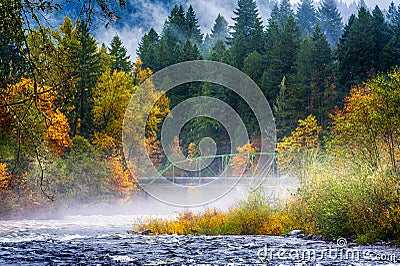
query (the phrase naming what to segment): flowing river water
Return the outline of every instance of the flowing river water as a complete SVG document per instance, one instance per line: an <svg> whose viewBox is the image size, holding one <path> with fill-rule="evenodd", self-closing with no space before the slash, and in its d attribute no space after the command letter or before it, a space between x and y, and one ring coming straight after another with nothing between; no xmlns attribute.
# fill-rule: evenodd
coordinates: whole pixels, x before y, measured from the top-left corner
<svg viewBox="0 0 400 266"><path fill-rule="evenodd" d="M71 215L60 219L46 220L8 220L0 221L0 265L400 265L400 252L398 248L383 245L365 246L355 246L344 243L332 243L314 240L306 240L295 237L249 236L189 236L167 235L152 236L128 234L127 230L131 229L133 224L143 220L145 216L133 215Z"/></svg>

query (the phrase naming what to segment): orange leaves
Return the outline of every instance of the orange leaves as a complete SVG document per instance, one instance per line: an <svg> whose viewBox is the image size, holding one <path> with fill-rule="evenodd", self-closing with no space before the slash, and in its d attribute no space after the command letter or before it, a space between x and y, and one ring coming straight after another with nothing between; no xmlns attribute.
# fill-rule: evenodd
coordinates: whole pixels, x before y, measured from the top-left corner
<svg viewBox="0 0 400 266"><path fill-rule="evenodd" d="M400 127L400 70L396 69L387 75L380 75L370 80L361 86L352 89L349 96L345 98L345 107L341 110L337 110L333 116L333 125L332 130L334 138L330 143L334 152L343 154L344 155L349 154L352 159L356 159L360 163L375 168L384 168L391 164L390 167L400 173L398 162L399 146L400 140L398 128Z"/></svg>
<svg viewBox="0 0 400 266"><path fill-rule="evenodd" d="M164 155L161 143L156 137L148 137L150 138L146 138L145 140L147 151L151 160L153 165L156 166L160 166L165 156Z"/></svg>
<svg viewBox="0 0 400 266"><path fill-rule="evenodd" d="M68 134L70 129L66 116L58 109L54 106L54 102L57 98L57 93L50 87L39 84L35 84L31 79L22 78L18 84L8 85L7 94L4 99L8 102L17 102L17 105L7 106L5 115L0 114L2 122L9 121L10 123L9 128L19 127L23 138L30 142L37 141L40 146L44 136L48 145L57 155L62 156L65 149L72 145L72 141Z"/></svg>
<svg viewBox="0 0 400 266"><path fill-rule="evenodd" d="M46 113L54 109L54 105L53 104L56 98L56 93L48 86L44 86L39 84L35 84L31 79L22 78L21 81L16 84L8 85L8 95L5 96L11 101L21 101L34 102L38 109L43 112Z"/></svg>
<svg viewBox="0 0 400 266"><path fill-rule="evenodd" d="M121 200L126 200L130 197L133 192L137 190L137 182L135 178L128 169L124 166L122 157L116 157L111 159L111 163L112 175L110 176L110 180L116 193L123 199Z"/></svg>
<svg viewBox="0 0 400 266"><path fill-rule="evenodd" d="M230 164L233 169L233 173L231 173L235 176L240 176L245 173L246 169L252 171L256 166L254 162L254 153L257 151L249 141L248 143L247 143L241 147L237 147L237 151L239 152L239 155L234 156Z"/></svg>
<svg viewBox="0 0 400 266"><path fill-rule="evenodd" d="M57 155L61 156L64 154L64 150L72 146L72 141L69 135L70 126L66 117L61 111L57 109L54 113L50 113L51 121L50 125L47 129L46 136L49 141L49 146L54 150Z"/></svg>
<svg viewBox="0 0 400 266"><path fill-rule="evenodd" d="M9 174L7 171L7 165L4 163L0 163L0 192L2 192L7 189L8 186L12 176L10 172Z"/></svg>

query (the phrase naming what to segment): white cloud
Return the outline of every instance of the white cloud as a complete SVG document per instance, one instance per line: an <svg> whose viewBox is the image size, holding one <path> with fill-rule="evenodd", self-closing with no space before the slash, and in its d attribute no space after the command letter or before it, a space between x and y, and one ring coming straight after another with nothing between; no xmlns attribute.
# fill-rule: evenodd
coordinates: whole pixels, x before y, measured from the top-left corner
<svg viewBox="0 0 400 266"><path fill-rule="evenodd" d="M128 54L131 56L131 60L134 61L137 56L136 52L140 41L145 33L146 34L151 27L155 29L159 34L161 31L164 23L167 18L170 11L159 5L145 0L127 0L137 7L137 13L131 14L129 19L123 19L126 21L136 21L140 18L140 22L138 25L132 24L125 24L122 28L118 28L112 25L107 28L95 30L94 34L96 39L100 44L104 43L108 46L114 36L118 35L127 49Z"/></svg>

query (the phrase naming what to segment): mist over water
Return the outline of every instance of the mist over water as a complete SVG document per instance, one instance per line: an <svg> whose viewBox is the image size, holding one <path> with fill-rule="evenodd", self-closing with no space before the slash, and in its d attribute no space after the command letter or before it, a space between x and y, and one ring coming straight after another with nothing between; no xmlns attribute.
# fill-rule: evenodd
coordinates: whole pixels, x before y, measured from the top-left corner
<svg viewBox="0 0 400 266"><path fill-rule="evenodd" d="M194 236L168 235L150 236L126 233L135 223L139 223L150 217L171 218L184 209L167 205L142 194L132 199L132 203L123 205L93 204L89 206L79 206L63 211L59 219L27 219L0 221L0 265L149 265L229 265L270 265L275 262L279 265L298 265L294 263L310 262L302 265L397 265L400 260L400 253L399 249L380 246L356 247L351 249L343 248L334 243L328 243L324 241L306 240L293 237L271 236ZM271 181L265 187L265 193L275 200L282 200L297 188L294 178L283 178ZM246 186L238 185L231 193L211 204L191 209L197 212L210 207L227 208L236 200L246 196ZM299 254L300 258L294 258L289 254ZM379 256L386 259L376 260L374 256ZM348 258L346 254L353 256Z"/></svg>

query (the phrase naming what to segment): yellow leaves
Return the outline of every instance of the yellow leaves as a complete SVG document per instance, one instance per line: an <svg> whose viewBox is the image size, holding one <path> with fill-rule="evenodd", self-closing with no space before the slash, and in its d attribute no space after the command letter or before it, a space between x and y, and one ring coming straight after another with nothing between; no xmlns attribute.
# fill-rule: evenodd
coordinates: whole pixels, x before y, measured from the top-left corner
<svg viewBox="0 0 400 266"><path fill-rule="evenodd" d="M99 131L95 133L94 138L95 143L102 148L107 149L118 147L121 147L121 139L122 125L126 108L134 91L133 82L129 74L122 71L115 71L111 74L109 70L104 72L93 90L94 103L93 112L95 125L98 127Z"/></svg>
<svg viewBox="0 0 400 266"><path fill-rule="evenodd" d="M187 158L194 158L199 156L200 154L200 153L199 149L195 143L191 142L192 143L189 143L188 147L188 151Z"/></svg>
<svg viewBox="0 0 400 266"><path fill-rule="evenodd" d="M36 84L30 79L22 78L20 82L16 84L9 84L7 88L8 93L6 96L9 100L18 101L18 100L23 101L29 101L34 102L40 111L47 113L51 111L54 107L53 103L57 96L54 90L51 89L51 87L38 84Z"/></svg>
<svg viewBox="0 0 400 266"><path fill-rule="evenodd" d="M129 107L126 111L124 121L124 131L126 139L126 151L129 154L137 154L137 151L142 149L145 138L151 139L157 136L159 125L169 113L169 100L162 91L157 90L150 80L146 80L140 87L138 87L134 93L134 99L130 102Z"/></svg>
<svg viewBox="0 0 400 266"><path fill-rule="evenodd" d="M46 138L48 146L59 156L63 155L65 149L72 145L72 141L69 135L70 126L66 117L60 110L55 108L54 102L57 98L57 93L50 87L39 84L35 84L31 79L22 78L18 84L8 85L7 95L5 97L7 101L20 103L10 108L8 118L3 116L1 121L9 121L16 124L12 125L18 127L24 132L21 135L25 137L29 136L30 141L36 140L41 142L43 137Z"/></svg>
<svg viewBox="0 0 400 266"><path fill-rule="evenodd" d="M254 154L257 150L256 149L250 142L247 143L241 147L237 147L237 151L239 152L239 155L234 156L230 164L233 169L233 173L231 173L235 176L242 176L248 168L248 170L252 171L256 166L254 162L255 157Z"/></svg>
<svg viewBox="0 0 400 266"><path fill-rule="evenodd" d="M7 189L8 186L12 176L10 172L9 174L7 171L7 165L4 163L0 163L0 192Z"/></svg>
<svg viewBox="0 0 400 266"><path fill-rule="evenodd" d="M143 83L146 79L152 75L153 75L153 72L148 68L142 69L143 63L140 58L141 57L138 57L134 66L134 72L135 84L139 85L139 84Z"/></svg>
<svg viewBox="0 0 400 266"><path fill-rule="evenodd" d="M62 156L66 148L72 147L72 141L69 135L70 126L66 117L61 111L57 109L55 113L50 113L51 121L50 125L47 129L46 136L49 142L49 146L54 150L57 155Z"/></svg>
<svg viewBox="0 0 400 266"><path fill-rule="evenodd" d="M159 126L163 120L170 112L169 108L170 102L166 95L162 94L163 95L159 95L159 99L158 100L151 110L146 124L146 136L152 137L156 137Z"/></svg>
<svg viewBox="0 0 400 266"><path fill-rule="evenodd" d="M295 174L300 175L307 168L314 158L314 154L318 153L321 147L321 139L322 127L317 125L317 121L315 116L309 115L305 120L300 119L297 128L292 132L290 136L284 137L282 141L278 143L276 151L279 153L278 164L280 170L283 171L293 170Z"/></svg>
<svg viewBox="0 0 400 266"><path fill-rule="evenodd" d="M103 150L107 151L107 150L111 151L117 147L116 140L112 137L104 133L100 132L95 132L93 136L92 144L96 146Z"/></svg>
<svg viewBox="0 0 400 266"><path fill-rule="evenodd" d="M110 180L116 193L120 196L122 201L127 201L134 191L137 191L137 183L136 179L128 169L124 166L122 157L116 157L111 160L112 175L110 176Z"/></svg>
<svg viewBox="0 0 400 266"><path fill-rule="evenodd" d="M164 158L164 155L161 143L156 137L150 137L145 139L145 142L148 154L151 161L154 166L160 166Z"/></svg>
<svg viewBox="0 0 400 266"><path fill-rule="evenodd" d="M333 152L340 154L344 156L349 155L350 159L359 163L375 169L389 167L400 173L398 162L400 137L398 129L400 125L400 69L396 68L391 72L386 75L379 75L360 86L352 89L349 96L345 98L345 107L341 110L337 110L332 117L333 121L332 133L334 137L330 143Z"/></svg>
<svg viewBox="0 0 400 266"><path fill-rule="evenodd" d="M275 213L270 215L258 230L257 233L261 235L281 235L288 228L288 224L290 224L291 217L287 214Z"/></svg>
<svg viewBox="0 0 400 266"><path fill-rule="evenodd" d="M306 119L302 120L303 119L299 119L297 128L292 132L290 136L284 137L282 141L277 144L277 152L282 153L306 152L312 150L319 149L321 145L320 136L322 132L322 127L317 125L317 121L315 116L309 115Z"/></svg>

